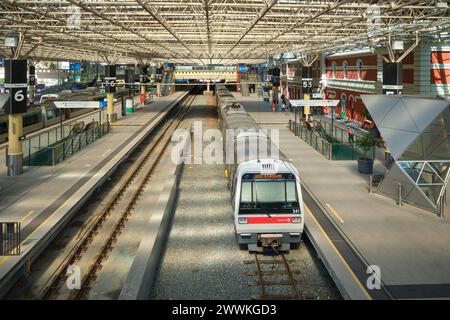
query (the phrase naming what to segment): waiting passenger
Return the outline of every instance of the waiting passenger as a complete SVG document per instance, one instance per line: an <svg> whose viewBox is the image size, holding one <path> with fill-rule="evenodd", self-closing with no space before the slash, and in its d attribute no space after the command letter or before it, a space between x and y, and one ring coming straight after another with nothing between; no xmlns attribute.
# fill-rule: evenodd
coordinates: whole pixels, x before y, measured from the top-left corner
<svg viewBox="0 0 450 320"><path fill-rule="evenodd" d="M354 134L355 134L353 129L349 124L347 127L348 138L348 142L352 144L354 143Z"/></svg>

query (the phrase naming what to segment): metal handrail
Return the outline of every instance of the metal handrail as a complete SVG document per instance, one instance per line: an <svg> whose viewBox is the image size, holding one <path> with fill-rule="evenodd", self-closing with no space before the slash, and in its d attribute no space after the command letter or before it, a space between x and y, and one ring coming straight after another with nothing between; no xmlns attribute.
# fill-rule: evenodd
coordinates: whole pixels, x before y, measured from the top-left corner
<svg viewBox="0 0 450 320"><path fill-rule="evenodd" d="M331 142L326 139L324 139L319 131L315 131L319 134L314 136L313 131L307 129L303 127L301 123L295 123L291 120L289 120L289 128L295 135L300 137L304 141L329 160L333 160L333 146L346 146L352 148L352 158L354 158L354 155L360 153L356 147L356 143L335 142Z"/></svg>

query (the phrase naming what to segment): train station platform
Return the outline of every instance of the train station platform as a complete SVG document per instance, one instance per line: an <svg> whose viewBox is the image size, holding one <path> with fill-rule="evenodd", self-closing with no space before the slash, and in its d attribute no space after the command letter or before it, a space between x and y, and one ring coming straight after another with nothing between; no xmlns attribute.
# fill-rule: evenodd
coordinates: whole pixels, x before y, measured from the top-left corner
<svg viewBox="0 0 450 320"><path fill-rule="evenodd" d="M106 111L99 112L98 109L90 109L85 113L80 115L73 118L63 120L62 122L63 126L72 124L83 121L86 123L93 121L98 121L104 123L107 121L107 115ZM62 123L59 122L54 124L25 135L28 138L33 138L60 127ZM121 101L114 103L114 111L117 115L117 119L122 118L122 105ZM8 147L8 142L3 142L5 143L0 143L0 152L3 152L4 149ZM136 105L139 103L139 96L137 95L133 97L133 104ZM3 164L6 158L0 158L0 168Z"/></svg>
<svg viewBox="0 0 450 320"><path fill-rule="evenodd" d="M23 175L15 177L7 177L4 162L4 157L1 157L0 170L0 180L3 187L0 191L0 222L21 222L21 256L0 256L0 297L7 292L7 288L13 278L25 272L28 261L32 262L54 236L57 232L82 205L95 190L134 149L137 145L155 126L165 115L168 110L189 93L187 91L180 91L168 96L156 99L136 112L129 114L112 124L112 130L99 140L93 143L58 165L49 167L26 167Z"/></svg>
<svg viewBox="0 0 450 320"><path fill-rule="evenodd" d="M431 213L406 204L400 207L392 200L381 195L368 193L368 176L357 172L357 161L329 161L291 132L287 127L288 115L272 112L269 103L260 101L255 96L243 97L237 96L247 110L258 122L261 118L261 127L269 129L278 127L280 135L280 149L298 169L303 183L306 212L305 220L307 233L318 250L324 263L341 291L346 298L367 299L423 299L450 298L450 251L447 246L450 241L450 210L447 205L443 219ZM380 290L367 288L367 281L371 275L367 273L367 266L379 266L382 285ZM376 170L383 170L382 163L375 161ZM286 123L279 123L282 116L287 119Z"/></svg>

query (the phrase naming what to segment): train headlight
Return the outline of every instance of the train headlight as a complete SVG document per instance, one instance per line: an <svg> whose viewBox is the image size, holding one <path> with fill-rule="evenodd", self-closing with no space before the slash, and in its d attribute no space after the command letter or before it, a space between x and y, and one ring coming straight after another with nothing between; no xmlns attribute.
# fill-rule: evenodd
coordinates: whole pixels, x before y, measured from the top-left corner
<svg viewBox="0 0 450 320"><path fill-rule="evenodd" d="M240 224L247 224L248 223L248 219L246 218L238 218L239 225Z"/></svg>
<svg viewBox="0 0 450 320"><path fill-rule="evenodd" d="M301 223L301 217L293 217L292 219L292 223Z"/></svg>

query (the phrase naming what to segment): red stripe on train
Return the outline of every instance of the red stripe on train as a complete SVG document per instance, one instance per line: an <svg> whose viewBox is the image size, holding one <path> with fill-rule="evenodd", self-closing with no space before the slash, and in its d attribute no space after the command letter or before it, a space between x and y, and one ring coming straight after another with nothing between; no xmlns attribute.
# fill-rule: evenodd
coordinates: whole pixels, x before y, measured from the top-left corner
<svg viewBox="0 0 450 320"><path fill-rule="evenodd" d="M288 216L286 217L278 216L274 216L271 218L267 217L269 216L266 216L262 217L248 217L248 224L275 224L292 223L292 217Z"/></svg>

